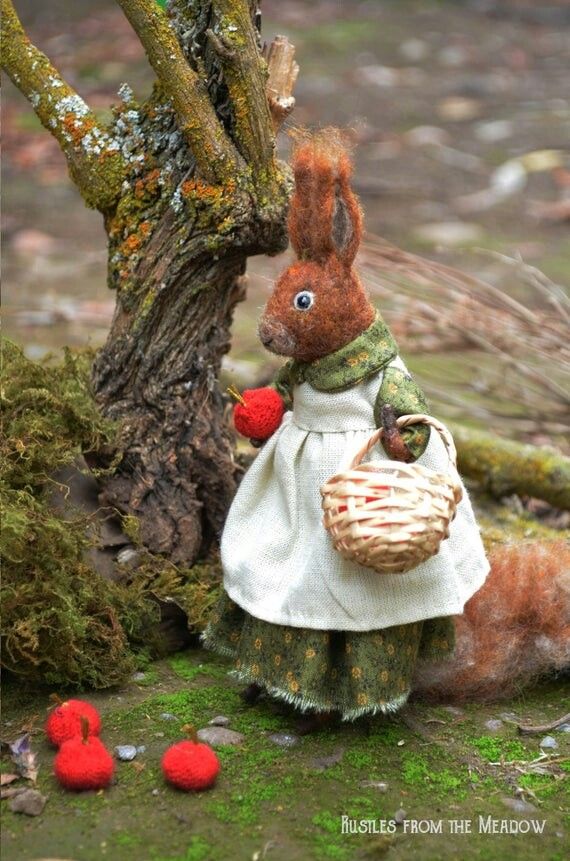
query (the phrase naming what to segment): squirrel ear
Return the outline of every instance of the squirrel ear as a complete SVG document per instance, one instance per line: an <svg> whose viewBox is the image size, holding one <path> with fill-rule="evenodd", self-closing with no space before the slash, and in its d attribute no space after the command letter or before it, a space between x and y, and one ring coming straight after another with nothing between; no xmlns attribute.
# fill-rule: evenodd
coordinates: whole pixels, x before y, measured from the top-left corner
<svg viewBox="0 0 570 861"><path fill-rule="evenodd" d="M330 242L327 227L330 223L334 193L334 188L330 160L322 156L312 140L302 144L295 153L293 163L295 185L289 211L288 226L291 243L299 259L324 260L331 252Z"/></svg>
<svg viewBox="0 0 570 861"><path fill-rule="evenodd" d="M290 207L288 225L291 242L299 258L323 262L335 254L344 265L350 267L356 254L362 233L362 217L357 199L350 187L351 163L336 130L323 130L299 145L294 155L293 162L295 188Z"/></svg>
<svg viewBox="0 0 570 861"><path fill-rule="evenodd" d="M335 195L332 215L331 240L334 250L341 261L348 267L352 264L356 255L362 234L362 215L358 201L351 189L349 183L351 172L351 163L344 153L339 160L338 175L335 184Z"/></svg>

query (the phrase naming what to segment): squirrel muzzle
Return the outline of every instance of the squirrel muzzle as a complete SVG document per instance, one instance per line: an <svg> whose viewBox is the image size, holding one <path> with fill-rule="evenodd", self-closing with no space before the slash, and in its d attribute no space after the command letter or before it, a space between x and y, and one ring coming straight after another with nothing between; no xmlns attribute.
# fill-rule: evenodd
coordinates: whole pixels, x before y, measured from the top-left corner
<svg viewBox="0 0 570 861"><path fill-rule="evenodd" d="M275 354L289 357L294 355L297 346L295 337L290 332L281 322L270 316L264 316L260 322L258 329L258 336L264 347Z"/></svg>

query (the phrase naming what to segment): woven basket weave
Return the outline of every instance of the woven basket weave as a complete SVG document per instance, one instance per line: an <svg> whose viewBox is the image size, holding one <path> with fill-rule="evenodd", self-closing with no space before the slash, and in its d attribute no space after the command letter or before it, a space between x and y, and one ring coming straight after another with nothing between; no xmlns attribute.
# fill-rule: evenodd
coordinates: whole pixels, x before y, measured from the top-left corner
<svg viewBox="0 0 570 861"><path fill-rule="evenodd" d="M378 430L356 454L347 470L334 476L321 488L324 524L332 538L334 546L343 557L381 573L405 573L436 554L442 541L449 536L449 527L462 496L461 484L456 469L456 450L451 435L445 426L430 416L417 414L404 416L396 420L399 428L423 422L439 432L447 449L449 460L447 473L438 472L416 463L408 464L391 460L362 463L364 457L383 436L382 429Z"/></svg>

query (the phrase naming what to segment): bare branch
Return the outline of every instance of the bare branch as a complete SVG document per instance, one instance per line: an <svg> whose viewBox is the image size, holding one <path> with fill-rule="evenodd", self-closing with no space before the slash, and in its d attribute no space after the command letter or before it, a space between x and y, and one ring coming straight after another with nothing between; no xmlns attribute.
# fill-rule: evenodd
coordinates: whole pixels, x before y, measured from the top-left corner
<svg viewBox="0 0 570 861"><path fill-rule="evenodd" d="M266 66L258 48L256 31L252 22L249 3L245 0L214 0L213 5L216 16L216 23L208 33L213 48L218 54L233 107L236 145L257 176L272 162L275 142L273 124L266 92Z"/></svg>
<svg viewBox="0 0 570 861"><path fill-rule="evenodd" d="M291 44L286 36L277 35L271 43L268 49L266 58L268 66L267 94L275 133L277 132L284 121L294 108L295 100L292 94L299 71L299 67L294 58L295 52L295 46Z"/></svg>
<svg viewBox="0 0 570 861"><path fill-rule="evenodd" d="M223 182L232 177L244 167L243 163L236 149L224 130L211 103L205 83L189 65L178 42L174 31L165 13L155 0L117 0L144 47L150 62L165 91L166 96L171 98L179 120L180 128L193 152L201 176L209 182Z"/></svg>
<svg viewBox="0 0 570 861"><path fill-rule="evenodd" d="M117 200L125 173L125 166L117 143L107 129L99 124L95 116L81 97L68 85L43 53L30 42L23 29L11 0L1 0L2 24L2 65L13 82L28 100L42 123L57 140L68 161L71 176L89 206L107 212Z"/></svg>

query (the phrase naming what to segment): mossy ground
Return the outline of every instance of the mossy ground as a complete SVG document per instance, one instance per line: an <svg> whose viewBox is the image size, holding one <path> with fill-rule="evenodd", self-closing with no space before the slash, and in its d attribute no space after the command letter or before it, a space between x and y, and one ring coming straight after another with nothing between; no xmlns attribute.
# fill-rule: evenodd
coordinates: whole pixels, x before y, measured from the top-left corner
<svg viewBox="0 0 570 861"><path fill-rule="evenodd" d="M505 712L534 724L547 723L567 710L570 700L561 682L549 682L514 700L490 706L471 705L457 712L416 702L399 716L337 726L317 735L305 736L291 750L276 746L268 737L271 732L293 730L295 713L268 700L246 707L239 695L240 687L226 677L227 661L199 650L191 650L152 665L150 678L109 692L89 695L103 715L103 739L110 748L119 743L146 744L146 752L130 763L117 763L117 783L101 793L69 794L58 787L51 772L53 753L43 737L42 727L49 692L32 691L10 682L6 685L2 738L14 738L22 728L32 726L32 741L41 762L38 787L49 799L43 815L32 819L3 811L3 861L28 861L49 856L85 861L112 858L116 861L243 861L262 857L292 861L351 861L358 858L437 859L562 859L570 822L564 776L569 763L558 756L541 774L525 765L540 756L540 736L518 736L514 724L505 721L500 731L492 735L483 724ZM219 750L223 770L214 789L201 794L183 794L164 785L159 760L167 745L181 737L181 726L189 721L199 727L221 713L246 737L241 746ZM398 827L395 834L341 834L341 815L361 820L390 820L399 808L404 808L410 820L442 820L442 834L411 834ZM479 817L514 820L531 817L546 821L543 835L478 834ZM502 799L518 797L517 786L537 809L533 814L513 813ZM449 834L449 819L471 821L473 834ZM341 761L320 771L313 760L343 750ZM557 754L569 755L570 739L559 731ZM386 793L365 783L387 782ZM165 711L176 716L176 721L160 718Z"/></svg>

